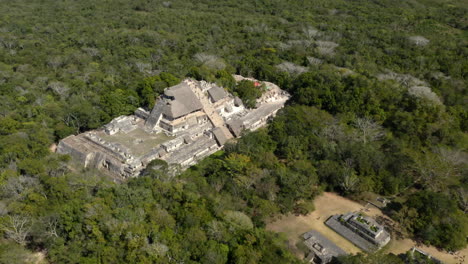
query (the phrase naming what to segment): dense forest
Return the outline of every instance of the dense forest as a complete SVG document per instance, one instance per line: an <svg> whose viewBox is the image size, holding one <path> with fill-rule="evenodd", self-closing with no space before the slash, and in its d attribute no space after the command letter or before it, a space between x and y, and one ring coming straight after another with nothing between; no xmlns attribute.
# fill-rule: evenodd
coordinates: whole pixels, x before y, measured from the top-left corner
<svg viewBox="0 0 468 264"><path fill-rule="evenodd" d="M313 211L313 198L324 191L333 191L352 198L370 192L395 198L385 212L400 224L407 235L423 243L448 250L466 248L468 232L468 96L467 88L468 59L468 8L463 1L449 0L372 1L360 0L252 0L175 0L35 1L13 0L0 5L0 263L30 263L34 252L43 252L48 263L302 263L287 248L284 236L264 230L266 221L279 214L289 213L304 214ZM97 171L75 168L70 158L51 152L51 146L64 137L99 127L120 115L131 114L139 105L150 110L158 93L186 77L216 82L242 97L251 107L261 91L254 90L249 83L235 83L231 74L239 74L276 83L293 95L287 105L267 127L244 135L239 141L228 144L226 148L176 177L155 161L140 177L118 184ZM376 254L351 256L338 259L338 263L414 263L400 256Z"/></svg>

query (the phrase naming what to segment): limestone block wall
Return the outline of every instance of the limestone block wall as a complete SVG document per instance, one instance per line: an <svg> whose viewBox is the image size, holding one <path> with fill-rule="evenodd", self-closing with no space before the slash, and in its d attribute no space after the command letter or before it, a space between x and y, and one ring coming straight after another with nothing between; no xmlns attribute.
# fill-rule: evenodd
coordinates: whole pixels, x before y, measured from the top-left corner
<svg viewBox="0 0 468 264"><path fill-rule="evenodd" d="M59 142L57 149L57 152L63 154L67 154L71 156L74 160L80 163L85 167L87 167L94 154L93 152L87 152L86 149L80 149L76 148L74 143L76 142L76 136L70 136L65 139Z"/></svg>

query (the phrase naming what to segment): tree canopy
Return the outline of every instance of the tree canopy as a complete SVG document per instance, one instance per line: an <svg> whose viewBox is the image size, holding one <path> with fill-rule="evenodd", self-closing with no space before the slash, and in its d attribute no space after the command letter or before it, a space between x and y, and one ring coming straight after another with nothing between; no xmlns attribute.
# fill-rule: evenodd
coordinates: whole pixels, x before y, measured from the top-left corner
<svg viewBox="0 0 468 264"><path fill-rule="evenodd" d="M98 1L36 1L14 0L0 6L0 236L0 262L20 263L34 252L47 252L45 258L52 263L296 263L300 261L287 249L284 236L264 230L265 222L273 216L282 213L305 214L313 210L312 199L326 189L353 198L367 192L396 197L387 213L401 225L410 236L424 243L452 250L465 247L467 243L468 178L467 151L468 108L466 82L468 49L466 45L467 7L460 1L425 0L398 2L389 0L369 1L313 0L211 1L207 0L133 1L116 0ZM266 128L250 133L179 175L173 174L164 163L154 161L139 178L118 184L96 170L77 168L69 157L53 153L54 143L65 137L100 127L119 115L131 114L138 106L150 110L164 89L187 77L214 82L237 94L248 107L253 107L263 89L249 82L235 83L232 73L276 83L293 96ZM345 263L369 263L379 260L398 263L393 256L359 256L340 259Z"/></svg>

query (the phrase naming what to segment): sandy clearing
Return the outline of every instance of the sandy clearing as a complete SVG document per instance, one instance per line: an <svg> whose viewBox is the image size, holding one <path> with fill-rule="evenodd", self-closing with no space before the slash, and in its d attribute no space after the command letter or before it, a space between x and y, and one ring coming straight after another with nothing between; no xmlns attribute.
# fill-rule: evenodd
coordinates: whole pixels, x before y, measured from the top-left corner
<svg viewBox="0 0 468 264"><path fill-rule="evenodd" d="M468 248L459 251L454 253L453 255L443 251L439 251L437 248L423 245L419 244L419 245L414 241L407 238L405 239L392 240L389 245L384 252L388 253L392 253L398 255L406 252L415 246L423 251L428 253L438 259L447 264L463 264L468 263Z"/></svg>
<svg viewBox="0 0 468 264"><path fill-rule="evenodd" d="M297 246L301 239L301 235L306 232L311 230L315 230L321 233L348 253L353 253L361 252L361 250L326 226L323 222L330 216L336 214L340 214L352 211L361 211L370 216L383 216L382 212L373 206L365 206L336 194L325 192L314 200L315 207L315 211L305 216L283 215L278 219L274 219L266 225L267 230L284 233L288 239L290 249L300 258L304 258L304 252ZM453 264L464 263L461 256L468 256L468 247L462 250L453 255L439 250L433 247L418 245L417 247L448 264ZM410 239L392 239L390 243L383 250L388 253L401 254L411 249L416 243Z"/></svg>
<svg viewBox="0 0 468 264"><path fill-rule="evenodd" d="M36 252L31 254L30 254L28 258L26 260L27 263L36 264L47 264L48 262L46 260L45 253L43 252Z"/></svg>
<svg viewBox="0 0 468 264"><path fill-rule="evenodd" d="M272 231L285 233L294 252L300 257L304 257L304 253L294 246L301 241L300 236L304 233L311 230L315 230L321 233L348 253L354 253L361 252L361 250L326 226L325 226L324 222L330 215L352 211L358 211L364 207L357 203L352 202L342 197L332 193L324 193L324 194L316 198L314 202L316 208L314 212L305 216L301 216L289 215L283 216L278 220L267 224L267 229Z"/></svg>

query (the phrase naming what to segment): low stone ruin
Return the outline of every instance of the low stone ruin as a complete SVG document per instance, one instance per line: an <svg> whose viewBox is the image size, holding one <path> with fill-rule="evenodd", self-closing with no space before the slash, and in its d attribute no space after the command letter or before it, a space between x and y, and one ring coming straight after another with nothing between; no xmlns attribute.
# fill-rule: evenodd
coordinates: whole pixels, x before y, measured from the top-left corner
<svg viewBox="0 0 468 264"><path fill-rule="evenodd" d="M383 226L379 224L373 219L357 212L353 212L341 215L333 215L324 223L329 227L361 249L368 252L372 252L379 249L388 244L391 238L389 233L385 230Z"/></svg>
<svg viewBox="0 0 468 264"><path fill-rule="evenodd" d="M263 95L259 98L255 109L246 109L241 100L215 84L188 79L175 86L165 89L164 94L160 96L151 112L138 108L134 115L117 117L108 124L99 129L76 135L70 136L60 141L57 148L57 153L68 154L76 161L86 167L93 167L108 172L113 175L125 178L138 176L148 163L155 159L164 160L170 164L179 164L183 169L195 164L205 157L221 149L228 140L241 136L244 130L254 130L265 125L284 105L291 95L272 83L259 81L254 79L235 75L236 81L247 79L264 85L266 89Z"/></svg>
<svg viewBox="0 0 468 264"><path fill-rule="evenodd" d="M316 263L327 264L331 262L334 258L348 254L345 251L322 235L322 234L314 230L310 231L305 233L302 236L304 240L303 242L305 246L309 249L309 251L305 259L305 262L310 263Z"/></svg>

